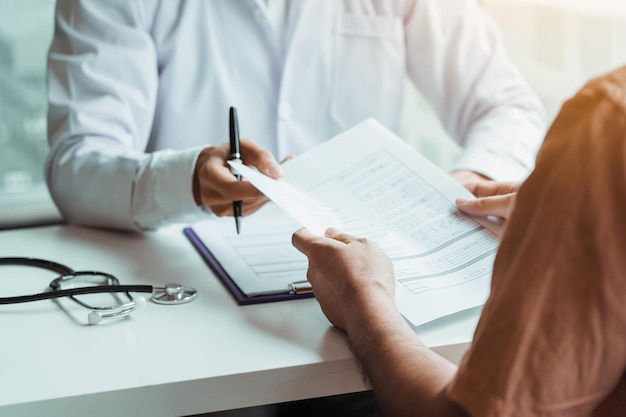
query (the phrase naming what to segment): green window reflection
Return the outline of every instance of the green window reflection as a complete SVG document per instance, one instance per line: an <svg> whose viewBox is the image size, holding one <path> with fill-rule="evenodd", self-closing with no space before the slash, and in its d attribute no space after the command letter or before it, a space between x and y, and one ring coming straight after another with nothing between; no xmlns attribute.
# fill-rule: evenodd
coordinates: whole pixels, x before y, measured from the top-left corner
<svg viewBox="0 0 626 417"><path fill-rule="evenodd" d="M1 0L0 5L0 228L44 222L59 219L46 189L44 175L44 164L48 149L46 130L47 101L46 96L46 54L52 38L54 25L53 19L55 0Z"/></svg>

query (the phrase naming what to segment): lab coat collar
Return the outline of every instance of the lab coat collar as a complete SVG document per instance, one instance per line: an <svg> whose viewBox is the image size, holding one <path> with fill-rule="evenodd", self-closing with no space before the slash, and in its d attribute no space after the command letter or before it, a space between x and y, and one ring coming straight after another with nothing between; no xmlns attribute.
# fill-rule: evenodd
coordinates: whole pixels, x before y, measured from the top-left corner
<svg viewBox="0 0 626 417"><path fill-rule="evenodd" d="M277 49L280 53L282 60L286 61L290 53L293 38L297 36L298 28L302 26L299 24L302 17L307 12L310 0L288 0L288 11L287 20L285 26L285 30L282 39L285 43L282 45L276 45ZM248 0L247 4L253 14L258 9L263 13L267 13L267 9L266 0ZM267 21L263 25L266 32L270 37L273 43L276 38L273 33L271 28Z"/></svg>

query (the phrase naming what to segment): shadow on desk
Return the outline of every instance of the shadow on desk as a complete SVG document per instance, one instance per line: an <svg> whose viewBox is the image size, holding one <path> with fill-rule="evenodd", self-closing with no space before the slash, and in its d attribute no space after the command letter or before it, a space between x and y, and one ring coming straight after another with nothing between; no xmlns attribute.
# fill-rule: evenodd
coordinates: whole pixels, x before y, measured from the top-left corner
<svg viewBox="0 0 626 417"><path fill-rule="evenodd" d="M272 405L219 412L197 415L192 417L318 417L322 416L327 417L381 417L382 415L378 410L371 391L355 393L327 397L304 400Z"/></svg>

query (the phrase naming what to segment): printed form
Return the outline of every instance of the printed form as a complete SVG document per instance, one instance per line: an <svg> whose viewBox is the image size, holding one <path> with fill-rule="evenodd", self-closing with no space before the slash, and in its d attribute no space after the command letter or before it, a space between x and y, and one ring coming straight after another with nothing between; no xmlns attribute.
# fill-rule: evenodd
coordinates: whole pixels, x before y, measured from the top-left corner
<svg viewBox="0 0 626 417"><path fill-rule="evenodd" d="M280 280L279 288L284 291L285 283L306 278L306 258L291 246L291 235L300 225L321 236L330 225L352 235L372 239L385 251L392 261L396 277L396 302L401 313L414 325L419 325L447 315L484 304L488 296L493 261L498 245L498 224L483 220L477 221L458 211L454 203L457 197L474 198L466 189L391 132L374 120L368 120L286 163L284 177L277 181L243 165L233 165L243 176L271 199L283 212L271 205L259 213L243 219L242 235L236 236L230 217L219 230L198 228L199 235L212 250L217 246L222 246L215 254L218 259L239 257L239 270L228 271L237 282L250 281L249 291L271 291ZM213 236L222 234L221 243Z"/></svg>

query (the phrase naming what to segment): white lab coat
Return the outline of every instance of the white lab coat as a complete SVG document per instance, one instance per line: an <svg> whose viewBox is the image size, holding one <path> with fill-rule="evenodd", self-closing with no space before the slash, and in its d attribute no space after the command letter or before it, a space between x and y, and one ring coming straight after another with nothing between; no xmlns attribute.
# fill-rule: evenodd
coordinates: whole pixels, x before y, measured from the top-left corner
<svg viewBox="0 0 626 417"><path fill-rule="evenodd" d="M447 131L466 149L455 168L472 170L497 179L522 179L533 166L534 154L545 130L541 105L506 59L497 28L473 0L291 0L282 38L273 31L262 0L58 0L56 28L49 55L49 137L51 150L45 171L51 194L65 218L74 223L130 229L147 229L178 221L191 221L207 215L193 202L191 174L201 147L228 141L228 108L234 105L238 108L241 136L252 138L278 158L301 153L370 116L397 131L406 75L432 104Z"/></svg>

